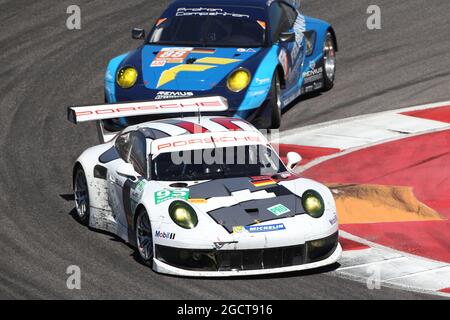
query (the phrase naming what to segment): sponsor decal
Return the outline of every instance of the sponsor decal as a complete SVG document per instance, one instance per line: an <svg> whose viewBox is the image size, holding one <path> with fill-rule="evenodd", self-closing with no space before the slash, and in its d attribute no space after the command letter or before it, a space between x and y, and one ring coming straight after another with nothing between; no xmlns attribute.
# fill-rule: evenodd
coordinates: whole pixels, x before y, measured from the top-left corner
<svg viewBox="0 0 450 320"><path fill-rule="evenodd" d="M170 190L164 189L166 190L161 190L154 193L155 204L159 204L167 201L175 199L179 199L188 200L189 196L189 189L174 190Z"/></svg>
<svg viewBox="0 0 450 320"><path fill-rule="evenodd" d="M190 98L194 96L194 93L192 92L187 92L177 91L175 92L171 91L159 91L156 96L155 99L155 100L159 100L164 99L164 100L168 99L185 98Z"/></svg>
<svg viewBox="0 0 450 320"><path fill-rule="evenodd" d="M233 136L211 137L199 138L181 137L177 140L172 141L164 143L157 144L157 151L165 149L173 149L175 148L195 146L201 144L211 144L220 143L229 144L227 143L237 144L242 142L247 143L249 142L254 143L260 142L262 141L260 136L255 136L250 135L246 136Z"/></svg>
<svg viewBox="0 0 450 320"><path fill-rule="evenodd" d="M314 90L317 90L322 88L323 87L323 83L321 82L315 82L313 85Z"/></svg>
<svg viewBox="0 0 450 320"><path fill-rule="evenodd" d="M252 53L256 52L254 49L250 48L247 49L243 48L239 48L238 47L237 52L243 53L246 52L250 53L251 51Z"/></svg>
<svg viewBox="0 0 450 320"><path fill-rule="evenodd" d="M336 224L338 220L337 215L336 215L331 219L330 218L329 223L332 225Z"/></svg>
<svg viewBox="0 0 450 320"><path fill-rule="evenodd" d="M302 49L301 51L304 35L305 30L306 32L306 24L305 19L303 15L299 14L295 22L293 27L295 34L296 39L295 44L291 52L291 57L293 62L297 58L302 51Z"/></svg>
<svg viewBox="0 0 450 320"><path fill-rule="evenodd" d="M137 184L136 186L136 190L142 192L146 184L145 180L140 180Z"/></svg>
<svg viewBox="0 0 450 320"><path fill-rule="evenodd" d="M166 65L166 61L164 60L155 60L151 63L150 67L162 67Z"/></svg>
<svg viewBox="0 0 450 320"><path fill-rule="evenodd" d="M223 9L217 8L208 8L201 7L197 8L178 8L176 14L176 16L222 16L226 17L245 18L250 18L250 16L245 14L241 14L233 12L228 12Z"/></svg>
<svg viewBox="0 0 450 320"><path fill-rule="evenodd" d="M159 52L154 61L163 61L166 63L182 63L187 57L191 52L194 48L164 48Z"/></svg>
<svg viewBox="0 0 450 320"><path fill-rule="evenodd" d="M228 107L221 97L206 97L204 98L181 99L177 101L159 101L141 102L118 104L111 105L109 104L92 106L76 107L69 108L75 113L75 117L77 121L81 122L85 121L105 119L124 116L123 117L143 115L176 112L197 112L199 108L203 108L209 111L224 111Z"/></svg>
<svg viewBox="0 0 450 320"><path fill-rule="evenodd" d="M319 67L303 73L304 81L305 84L317 81L322 79L323 77L323 67Z"/></svg>
<svg viewBox="0 0 450 320"><path fill-rule="evenodd" d="M281 204L278 204L269 208L266 209L275 215L278 216L291 212L290 211L288 208Z"/></svg>
<svg viewBox="0 0 450 320"><path fill-rule="evenodd" d="M144 188L146 184L145 180L140 180L136 185L134 189L131 190L131 200L138 202L141 198Z"/></svg>
<svg viewBox="0 0 450 320"><path fill-rule="evenodd" d="M244 230L244 226L234 226L232 230L233 230L233 233L242 233Z"/></svg>
<svg viewBox="0 0 450 320"><path fill-rule="evenodd" d="M167 239L174 240L176 235L175 233L165 232L158 230L156 230L155 233L155 237L157 237L163 239Z"/></svg>
<svg viewBox="0 0 450 320"><path fill-rule="evenodd" d="M272 80L269 78L265 78L261 79L259 78L255 78L255 80L256 84L261 85L263 85L271 83Z"/></svg>
<svg viewBox="0 0 450 320"><path fill-rule="evenodd" d="M192 198L188 200L190 203L197 204L206 204L208 202L207 199L203 199L197 198L199 199L193 198Z"/></svg>
<svg viewBox="0 0 450 320"><path fill-rule="evenodd" d="M250 97L255 97L263 95L267 95L268 91L266 90L258 90L260 91L256 91L250 92L248 93Z"/></svg>
<svg viewBox="0 0 450 320"><path fill-rule="evenodd" d="M267 232L284 230L286 229L285 225L282 223L277 223L279 224L264 225L260 225L246 226L245 228L248 232L252 233Z"/></svg>

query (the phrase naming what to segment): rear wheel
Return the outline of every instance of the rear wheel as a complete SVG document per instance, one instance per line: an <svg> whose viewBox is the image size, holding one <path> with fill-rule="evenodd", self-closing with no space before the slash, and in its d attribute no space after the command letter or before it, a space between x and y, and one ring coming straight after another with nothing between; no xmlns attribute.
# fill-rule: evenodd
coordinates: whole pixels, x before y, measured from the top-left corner
<svg viewBox="0 0 450 320"><path fill-rule="evenodd" d="M85 225L89 225L90 207L89 194L87 181L86 176L84 171L81 167L77 167L74 179L74 188L77 217L80 222Z"/></svg>
<svg viewBox="0 0 450 320"><path fill-rule="evenodd" d="M153 241L151 225L147 212L145 209L140 210L136 219L136 238L137 250L140 258L143 263L151 267L153 259Z"/></svg>
<svg viewBox="0 0 450 320"><path fill-rule="evenodd" d="M332 35L329 31L326 36L324 44L323 61L323 72L324 86L323 91L327 91L332 89L334 85L336 69L336 49L334 44L334 40Z"/></svg>

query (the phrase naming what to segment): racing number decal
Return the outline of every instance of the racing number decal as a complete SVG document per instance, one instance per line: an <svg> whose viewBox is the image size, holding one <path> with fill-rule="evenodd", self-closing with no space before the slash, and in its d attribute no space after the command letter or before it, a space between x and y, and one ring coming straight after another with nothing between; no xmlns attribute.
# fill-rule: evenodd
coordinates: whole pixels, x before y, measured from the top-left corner
<svg viewBox="0 0 450 320"><path fill-rule="evenodd" d="M174 199L179 199L188 200L189 196L189 190L187 189L185 190L173 190L175 191L169 190L163 190L156 192L155 193L155 204L159 204L166 201Z"/></svg>
<svg viewBox="0 0 450 320"><path fill-rule="evenodd" d="M175 49L169 48L165 48L167 49L162 49L158 54L155 59L155 61L163 61L167 63L181 63L185 60L192 50L192 48L179 48Z"/></svg>

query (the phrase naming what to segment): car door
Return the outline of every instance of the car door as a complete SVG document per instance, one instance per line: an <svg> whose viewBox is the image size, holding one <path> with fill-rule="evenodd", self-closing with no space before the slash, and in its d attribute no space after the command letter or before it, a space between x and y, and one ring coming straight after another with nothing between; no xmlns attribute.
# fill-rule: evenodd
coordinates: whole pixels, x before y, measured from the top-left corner
<svg viewBox="0 0 450 320"><path fill-rule="evenodd" d="M286 86L285 88L287 91L298 86L301 76L302 65L305 59L304 48L304 32L305 30L304 17L298 13L296 9L284 2L278 1L272 3L269 9L269 17L271 25L271 37L273 43L277 43L280 47L279 59L285 73ZM283 42L279 41L282 32L295 32L295 42Z"/></svg>
<svg viewBox="0 0 450 320"><path fill-rule="evenodd" d="M146 144L145 136L140 131L132 131L119 136L116 141L116 148L122 161L117 161L117 166L110 171L108 181L110 181L110 189L109 187L111 201L114 205L116 213L116 220L123 226L130 230L133 225L133 212L136 206L142 191L142 180L145 184L145 180L147 169ZM124 173L121 167L127 164L131 165L133 169L128 173Z"/></svg>
<svg viewBox="0 0 450 320"><path fill-rule="evenodd" d="M127 226L126 216L123 204L123 188L125 184L130 178L119 173L121 167L123 167L126 163L130 163L130 159L132 147L131 140L131 132L123 133L116 139L115 146L120 158L109 165L107 176L108 182L108 200L113 212L113 215L117 222L123 227Z"/></svg>

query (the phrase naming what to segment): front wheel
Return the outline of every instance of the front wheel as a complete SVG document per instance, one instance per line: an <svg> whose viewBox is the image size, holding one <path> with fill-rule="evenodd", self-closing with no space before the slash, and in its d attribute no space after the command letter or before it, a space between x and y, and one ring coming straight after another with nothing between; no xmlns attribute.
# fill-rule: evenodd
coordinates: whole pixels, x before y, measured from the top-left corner
<svg viewBox="0 0 450 320"><path fill-rule="evenodd" d="M151 225L146 209L139 210L136 220L136 238L137 250L140 258L142 262L148 266L152 267L153 255L153 241Z"/></svg>
<svg viewBox="0 0 450 320"><path fill-rule="evenodd" d="M282 114L281 109L282 102L281 101L281 85L279 76L277 72L276 72L274 76L272 81L272 85L270 93L270 97L269 102L271 105L272 110L272 114L271 129L276 129L280 128L281 124L281 118Z"/></svg>
<svg viewBox="0 0 450 320"><path fill-rule="evenodd" d="M323 59L323 72L324 86L323 91L327 91L332 89L334 85L336 69L336 50L332 33L328 32L325 38L324 44Z"/></svg>
<svg viewBox="0 0 450 320"><path fill-rule="evenodd" d="M89 194L87 181L86 176L84 171L80 166L76 170L74 178L74 189L77 217L80 222L85 225L89 225L90 207Z"/></svg>

